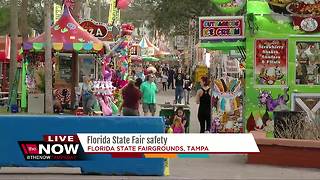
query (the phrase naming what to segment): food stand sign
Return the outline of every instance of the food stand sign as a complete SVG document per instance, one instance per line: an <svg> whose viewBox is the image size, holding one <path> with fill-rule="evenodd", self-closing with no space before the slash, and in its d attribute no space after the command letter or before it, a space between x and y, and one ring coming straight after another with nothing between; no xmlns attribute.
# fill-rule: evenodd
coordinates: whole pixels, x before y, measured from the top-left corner
<svg viewBox="0 0 320 180"><path fill-rule="evenodd" d="M114 37L119 33L117 28L115 26L107 25L106 24L97 22L91 19L86 19L80 22L80 26L86 30L91 34L99 39L101 39L109 41L113 41Z"/></svg>
<svg viewBox="0 0 320 180"><path fill-rule="evenodd" d="M287 74L288 60L288 40L284 39L256 39L255 44L255 77L257 85L268 86L285 86L287 83L287 78L288 72Z"/></svg>
<svg viewBox="0 0 320 180"><path fill-rule="evenodd" d="M91 34L98 38L103 38L107 35L108 31L106 26L104 24L96 22L92 20L85 20L81 22L80 25L82 27L86 30Z"/></svg>
<svg viewBox="0 0 320 180"><path fill-rule="evenodd" d="M240 73L240 68L239 61L235 59L231 59L233 60L228 60L224 61L224 67L225 73Z"/></svg>
<svg viewBox="0 0 320 180"><path fill-rule="evenodd" d="M214 40L233 39L242 39L245 37L244 34L245 25L243 16L220 16L216 17L200 17L199 20L199 36L200 40Z"/></svg>

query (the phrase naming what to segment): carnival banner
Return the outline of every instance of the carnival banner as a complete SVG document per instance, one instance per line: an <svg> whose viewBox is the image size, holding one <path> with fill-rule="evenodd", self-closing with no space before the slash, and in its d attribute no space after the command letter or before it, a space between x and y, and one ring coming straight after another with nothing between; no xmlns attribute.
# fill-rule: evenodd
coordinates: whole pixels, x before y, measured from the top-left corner
<svg viewBox="0 0 320 180"><path fill-rule="evenodd" d="M56 3L54 3L53 14L53 18L55 24L57 21L58 21L62 14L62 6Z"/></svg>
<svg viewBox="0 0 320 180"><path fill-rule="evenodd" d="M269 86L284 86L287 84L288 54L288 41L285 39L257 39L255 42L255 77L256 85Z"/></svg>

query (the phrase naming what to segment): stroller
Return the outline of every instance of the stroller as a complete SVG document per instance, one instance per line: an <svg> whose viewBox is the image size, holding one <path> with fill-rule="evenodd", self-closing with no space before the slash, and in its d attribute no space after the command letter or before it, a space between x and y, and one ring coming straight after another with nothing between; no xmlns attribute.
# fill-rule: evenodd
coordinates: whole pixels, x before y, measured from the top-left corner
<svg viewBox="0 0 320 180"><path fill-rule="evenodd" d="M189 106L183 105L175 105L167 104L163 104L159 106L161 107L161 109L159 115L163 117L165 121L166 132L171 129L171 125L173 124L173 119L175 115L175 113L178 108L182 108L184 112L185 120L186 118L186 123L184 129L185 129L185 133L189 133L190 119L190 110Z"/></svg>

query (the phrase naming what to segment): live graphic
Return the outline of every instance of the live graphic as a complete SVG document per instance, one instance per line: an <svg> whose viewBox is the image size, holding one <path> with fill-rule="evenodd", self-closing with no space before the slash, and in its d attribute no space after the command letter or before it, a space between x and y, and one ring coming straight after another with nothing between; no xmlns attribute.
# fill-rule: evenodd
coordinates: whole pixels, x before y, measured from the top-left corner
<svg viewBox="0 0 320 180"><path fill-rule="evenodd" d="M69 161L82 160L84 159L82 147L77 136L75 135L43 135L43 141L20 141L18 142L22 152L26 160L33 161L38 161L47 160L45 161L65 160Z"/></svg>

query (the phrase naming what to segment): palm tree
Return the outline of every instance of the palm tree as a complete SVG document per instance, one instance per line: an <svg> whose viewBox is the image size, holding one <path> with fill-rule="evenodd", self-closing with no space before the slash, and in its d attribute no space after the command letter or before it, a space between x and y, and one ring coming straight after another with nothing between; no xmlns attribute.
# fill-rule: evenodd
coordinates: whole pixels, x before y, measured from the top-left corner
<svg viewBox="0 0 320 180"><path fill-rule="evenodd" d="M45 112L48 113L53 113L53 101L52 96L53 98L52 89L52 52L51 33L51 8L52 2L49 0L45 0L44 13L45 14L44 19L45 40L46 44L45 49L45 73L46 71L45 80Z"/></svg>

